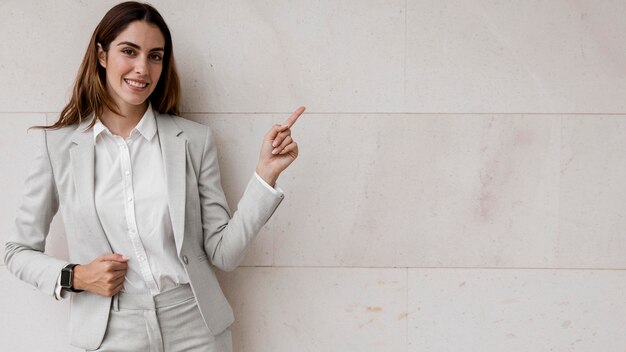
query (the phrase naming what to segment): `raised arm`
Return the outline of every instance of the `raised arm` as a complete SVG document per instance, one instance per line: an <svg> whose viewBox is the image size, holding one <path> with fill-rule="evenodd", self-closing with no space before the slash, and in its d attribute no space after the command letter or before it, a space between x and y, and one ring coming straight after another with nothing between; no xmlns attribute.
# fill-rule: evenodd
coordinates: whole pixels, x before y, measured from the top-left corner
<svg viewBox="0 0 626 352"><path fill-rule="evenodd" d="M211 260L212 264L225 271L234 270L239 264L245 250L249 244L272 215L284 197L282 192L272 190L279 175L294 161L298 154L298 148L291 136L291 127L304 110L302 106L282 125L275 125L264 136L257 168L257 174L268 184L264 184L256 176L252 176L232 218L221 186L216 147L212 135L208 134L204 149L199 177L199 189L203 227L205 251Z"/></svg>

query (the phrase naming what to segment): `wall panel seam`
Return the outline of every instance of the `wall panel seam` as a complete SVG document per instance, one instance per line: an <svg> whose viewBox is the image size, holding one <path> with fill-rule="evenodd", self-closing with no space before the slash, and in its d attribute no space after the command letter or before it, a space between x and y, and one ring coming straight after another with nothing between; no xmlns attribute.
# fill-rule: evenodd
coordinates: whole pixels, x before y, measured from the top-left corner
<svg viewBox="0 0 626 352"><path fill-rule="evenodd" d="M626 112L539 112L365 112L361 111L349 112L337 112L307 111L304 115L445 115L512 115L516 116L523 115L570 116L626 116ZM210 112L189 111L185 112L181 112L181 116L190 115L283 115L281 114L289 115L293 112ZM60 112L44 112L22 111L0 111L0 114L10 115L13 114L57 114Z"/></svg>
<svg viewBox="0 0 626 352"><path fill-rule="evenodd" d="M626 116L626 112L549 112L378 112L356 111L351 112L315 111L306 111L304 115L390 115L516 115L542 115L555 116L566 115L579 116L583 115L596 116L609 116L613 115L622 116ZM182 117L186 114L227 115L270 115L285 114L289 115L293 112L181 112Z"/></svg>
<svg viewBox="0 0 626 352"><path fill-rule="evenodd" d="M280 269L284 268L291 269L296 269L300 268L305 269L400 269L431 269L435 270L439 269L444 270L452 270L456 269L461 270L529 270L574 271L626 271L626 268L604 268L582 267L561 268L557 267L440 267L418 266L405 266L401 267L395 266L313 266L275 265L271 266L263 265L240 265L241 268L275 268Z"/></svg>

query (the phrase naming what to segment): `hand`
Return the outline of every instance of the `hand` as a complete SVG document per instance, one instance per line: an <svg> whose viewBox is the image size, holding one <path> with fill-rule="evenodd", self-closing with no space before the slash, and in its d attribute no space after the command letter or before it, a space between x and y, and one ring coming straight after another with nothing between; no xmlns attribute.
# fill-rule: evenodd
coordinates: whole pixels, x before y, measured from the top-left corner
<svg viewBox="0 0 626 352"><path fill-rule="evenodd" d="M298 146L291 136L291 128L298 118L304 112L305 107L301 106L291 115L283 125L277 124L272 127L266 134L262 143L258 165L256 170L257 174L273 187L281 172L285 170L298 156Z"/></svg>
<svg viewBox="0 0 626 352"><path fill-rule="evenodd" d="M127 269L127 264L128 258L119 254L103 254L98 257L88 264L84 265L78 265L74 267L73 287L76 289L89 291L100 295L110 297L118 293L122 289Z"/></svg>

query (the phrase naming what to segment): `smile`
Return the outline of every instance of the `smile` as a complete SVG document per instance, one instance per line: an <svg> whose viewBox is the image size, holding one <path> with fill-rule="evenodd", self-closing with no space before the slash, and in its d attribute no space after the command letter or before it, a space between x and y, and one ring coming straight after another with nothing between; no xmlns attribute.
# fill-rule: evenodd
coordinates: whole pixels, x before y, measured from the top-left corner
<svg viewBox="0 0 626 352"><path fill-rule="evenodd" d="M136 88L140 88L140 89L144 88L148 86L148 83L144 83L126 79L123 80L130 86Z"/></svg>

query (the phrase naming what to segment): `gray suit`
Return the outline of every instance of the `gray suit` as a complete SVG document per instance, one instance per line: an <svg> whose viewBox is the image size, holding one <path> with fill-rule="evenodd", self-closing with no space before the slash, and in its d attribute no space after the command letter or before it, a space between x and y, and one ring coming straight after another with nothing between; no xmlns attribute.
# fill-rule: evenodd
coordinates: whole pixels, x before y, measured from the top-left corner
<svg viewBox="0 0 626 352"><path fill-rule="evenodd" d="M271 216L282 200L282 196L275 195L252 176L232 218L221 186L216 147L208 127L179 117L155 113L165 169L172 225L178 254L186 270L203 319L213 334L217 335L234 322L232 310L221 290L212 266L228 271L236 268L246 247ZM102 254L113 252L97 216L94 201L94 143L92 130L86 130L88 119L79 125L41 132L41 146L25 183L24 196L17 215L15 230L6 245L5 260L8 270L20 279L33 285L48 295L53 295L56 282L61 270L68 262L43 254L50 223L59 206L65 227L71 263L86 264ZM85 292L71 295L70 330L70 344L87 349L95 349L101 344L106 329L112 298Z"/></svg>

